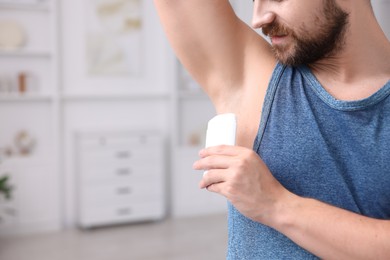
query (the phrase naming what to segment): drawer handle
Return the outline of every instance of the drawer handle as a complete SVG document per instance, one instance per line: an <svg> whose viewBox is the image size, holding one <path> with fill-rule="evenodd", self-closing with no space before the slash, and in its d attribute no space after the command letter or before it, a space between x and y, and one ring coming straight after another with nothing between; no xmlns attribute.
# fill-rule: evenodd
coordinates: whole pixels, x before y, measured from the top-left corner
<svg viewBox="0 0 390 260"><path fill-rule="evenodd" d="M131 153L128 151L120 151L122 152L117 152L116 154L116 158L120 159L124 159L129 158L131 157Z"/></svg>
<svg viewBox="0 0 390 260"><path fill-rule="evenodd" d="M132 193L132 189L129 187L121 187L123 188L118 188L117 190L117 194L121 195L125 195L130 194Z"/></svg>
<svg viewBox="0 0 390 260"><path fill-rule="evenodd" d="M124 168L120 169L117 169L116 174L119 175L130 175L132 172L133 171L129 168Z"/></svg>
<svg viewBox="0 0 390 260"><path fill-rule="evenodd" d="M117 209L116 213L118 214L116 215L123 216L130 215L132 212L131 208L119 208L121 209Z"/></svg>

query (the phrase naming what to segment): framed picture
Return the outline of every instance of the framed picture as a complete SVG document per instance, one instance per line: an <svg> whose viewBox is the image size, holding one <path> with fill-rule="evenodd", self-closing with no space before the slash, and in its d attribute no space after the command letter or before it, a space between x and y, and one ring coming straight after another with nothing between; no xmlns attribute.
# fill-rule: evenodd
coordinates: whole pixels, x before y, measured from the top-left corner
<svg viewBox="0 0 390 260"><path fill-rule="evenodd" d="M62 44L64 52L63 56L65 73L64 78L64 94L71 96L99 95L97 96L112 95L153 94L166 92L166 87L162 83L166 80L168 73L166 72L167 66L168 45L161 27L153 2L149 0L67 0L62 2L63 36Z"/></svg>
<svg viewBox="0 0 390 260"><path fill-rule="evenodd" d="M87 73L92 76L127 76L138 77L140 74L142 47L142 5L141 0L108 0L104 1L98 0L87 0L86 7L86 49Z"/></svg>

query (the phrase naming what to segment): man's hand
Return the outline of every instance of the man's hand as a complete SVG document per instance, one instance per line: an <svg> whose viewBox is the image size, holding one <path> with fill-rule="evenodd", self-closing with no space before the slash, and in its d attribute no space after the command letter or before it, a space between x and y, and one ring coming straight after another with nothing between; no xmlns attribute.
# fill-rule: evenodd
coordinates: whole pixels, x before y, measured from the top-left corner
<svg viewBox="0 0 390 260"><path fill-rule="evenodd" d="M199 185L202 188L207 188L207 190L223 195L245 216L255 221L270 225L275 214L283 203L284 199L290 194L273 176L268 168L257 154L250 149L242 147L221 145L201 150L199 154L201 158L193 164L194 169L199 170L207 170Z"/></svg>
<svg viewBox="0 0 390 260"><path fill-rule="evenodd" d="M200 160L194 163L194 169L207 171L200 183L200 188L206 188L210 191L218 193L226 197L242 214L251 219L269 226L282 233L299 245L321 258L330 259L390 259L390 220L379 220L366 217L311 199L300 197L288 191L275 179L266 165L255 152L247 148L226 145L211 147L200 151Z"/></svg>

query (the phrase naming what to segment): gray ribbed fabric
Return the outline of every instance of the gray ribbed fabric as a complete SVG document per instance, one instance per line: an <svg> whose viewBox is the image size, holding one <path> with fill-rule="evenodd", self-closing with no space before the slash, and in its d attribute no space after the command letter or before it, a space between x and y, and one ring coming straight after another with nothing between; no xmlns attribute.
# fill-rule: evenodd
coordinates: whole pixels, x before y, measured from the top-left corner
<svg viewBox="0 0 390 260"><path fill-rule="evenodd" d="M319 83L308 67L304 66L296 68L288 67L278 64L275 69L266 96L259 131L253 148L268 166L275 177L288 189L298 195L317 199L344 209L371 217L382 219L390 219L390 81L375 94L365 99L357 101L342 101L334 99ZM318 259L295 244L285 236L270 228L245 218L233 206L229 204L229 242L227 259Z"/></svg>

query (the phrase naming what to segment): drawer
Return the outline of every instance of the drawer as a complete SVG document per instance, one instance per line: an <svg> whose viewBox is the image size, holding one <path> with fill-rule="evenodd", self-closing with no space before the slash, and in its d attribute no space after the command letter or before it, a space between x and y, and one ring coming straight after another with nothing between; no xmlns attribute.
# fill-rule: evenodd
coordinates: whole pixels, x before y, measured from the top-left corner
<svg viewBox="0 0 390 260"><path fill-rule="evenodd" d="M159 202L152 202L154 203L123 204L123 205L100 207L86 209L79 213L79 224L83 227L90 227L102 225L123 223L128 222L137 221L154 220L161 219L164 214L164 204Z"/></svg>
<svg viewBox="0 0 390 260"><path fill-rule="evenodd" d="M131 163L149 164L152 162L155 164L161 162L163 154L162 155L161 150L156 151L156 147L141 147L137 148L131 147L124 147L120 148L93 149L89 150L82 150L80 154L80 163L90 165L99 165L108 163L113 164L126 162Z"/></svg>
<svg viewBox="0 0 390 260"><path fill-rule="evenodd" d="M150 164L138 165L127 163L123 163L118 165L113 164L97 165L82 165L80 174L81 174L80 178L82 182L88 183L103 182L125 182L153 180L153 178L161 179L162 177L163 170L160 165L152 165Z"/></svg>
<svg viewBox="0 0 390 260"><path fill-rule="evenodd" d="M95 135L91 136L87 135L84 135L79 138L79 144L81 149L103 149L107 147L114 147L133 146L158 145L162 144L162 140L160 136L156 135L145 134L145 135L140 134L134 135L116 135L114 136L101 134L103 135Z"/></svg>
<svg viewBox="0 0 390 260"><path fill-rule="evenodd" d="M108 205L119 205L127 203L147 202L151 202L160 200L163 196L163 191L161 183L151 182L150 183L144 182L145 183L127 184L106 185L86 186L81 191L80 197L81 201L81 207L85 208Z"/></svg>

